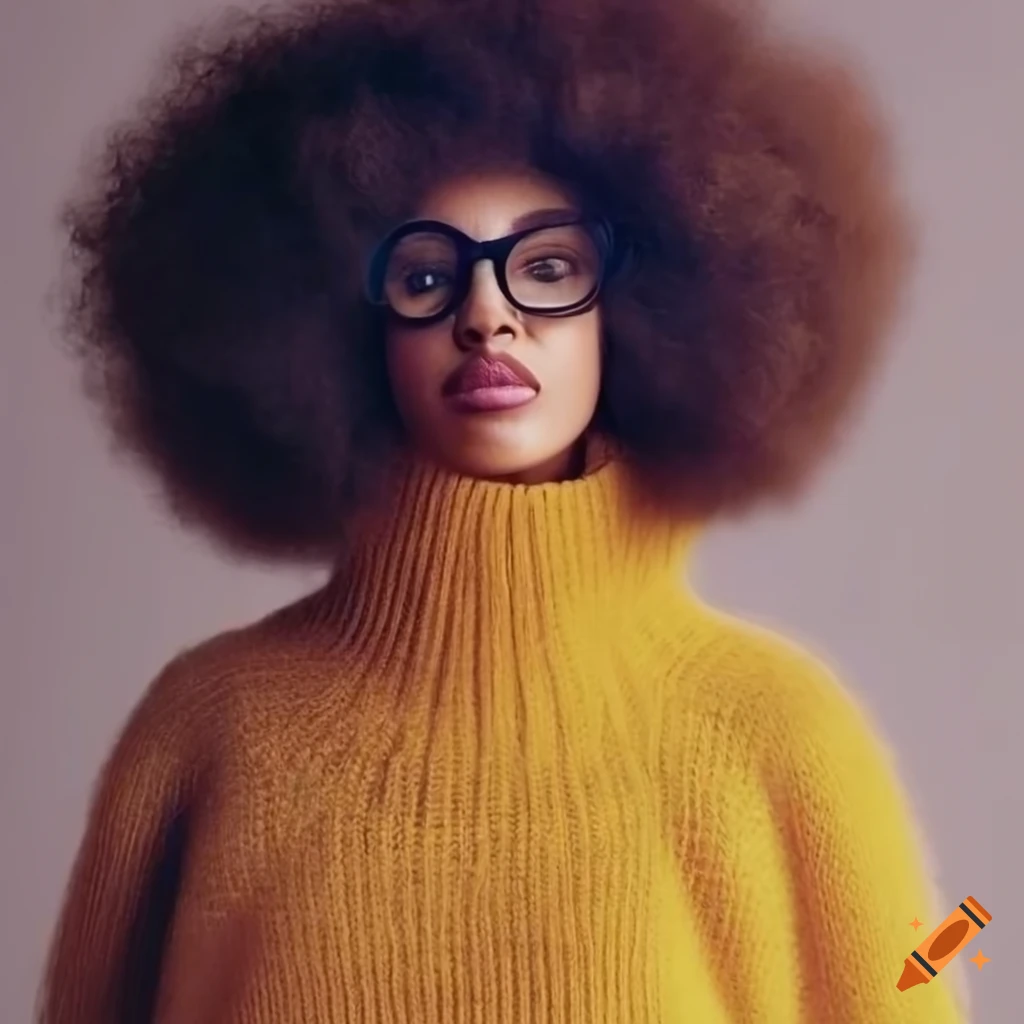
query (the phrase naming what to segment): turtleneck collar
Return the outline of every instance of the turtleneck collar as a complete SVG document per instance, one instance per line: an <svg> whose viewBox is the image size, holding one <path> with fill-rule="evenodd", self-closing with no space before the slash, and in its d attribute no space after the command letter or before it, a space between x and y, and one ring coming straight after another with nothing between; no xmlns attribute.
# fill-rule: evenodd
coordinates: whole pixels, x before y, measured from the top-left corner
<svg viewBox="0 0 1024 1024"><path fill-rule="evenodd" d="M349 537L337 561L331 583L333 615L347 649L376 661L421 663L424 656L443 658L446 647L471 645L514 653L517 664L548 658L552 645L561 651L628 628L631 622L643 621L649 629L664 614L673 614L683 593L682 567L695 527L667 519L644 501L625 460L604 444L590 442L584 475L569 481L528 485L488 481L456 474L433 463L410 455L399 465L386 500Z"/></svg>

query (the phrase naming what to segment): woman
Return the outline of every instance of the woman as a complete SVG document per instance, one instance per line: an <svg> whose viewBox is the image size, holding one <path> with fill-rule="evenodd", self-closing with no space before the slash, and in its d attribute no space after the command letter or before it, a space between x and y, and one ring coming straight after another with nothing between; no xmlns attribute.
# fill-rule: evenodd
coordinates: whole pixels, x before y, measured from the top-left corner
<svg viewBox="0 0 1024 1024"><path fill-rule="evenodd" d="M241 552L332 562L330 581L300 602L178 654L147 690L104 770L56 939L41 1004L45 1024L393 1022L940 1024L958 1019L943 979L902 994L894 987L927 895L904 801L867 724L823 665L788 642L707 607L679 578L700 524L798 489L836 437L892 315L907 247L878 129L856 90L842 73L770 38L753 17L707 1L385 3L333 3L229 25L180 52L171 84L110 144L97 183L69 212L78 275L72 310L91 382L119 438L158 471L177 514Z"/></svg>

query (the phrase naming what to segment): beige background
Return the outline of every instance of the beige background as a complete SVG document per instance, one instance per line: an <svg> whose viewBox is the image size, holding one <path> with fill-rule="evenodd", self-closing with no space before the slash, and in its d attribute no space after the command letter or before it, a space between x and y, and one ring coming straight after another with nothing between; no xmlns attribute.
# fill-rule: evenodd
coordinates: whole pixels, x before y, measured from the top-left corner
<svg viewBox="0 0 1024 1024"><path fill-rule="evenodd" d="M923 258L895 351L855 438L809 499L796 510L716 532L700 551L696 575L707 595L791 632L828 656L873 712L898 753L900 767L931 841L948 910L970 893L995 913L981 947L992 961L982 972L966 964L977 1024L1019 1022L1024 958L1021 666L1024 661L1024 411L1020 299L1024 291L1024 95L1024 6L1017 0L779 0L784 15L842 41L860 55L890 107L912 196L925 225ZM52 211L73 175L82 147L146 80L159 45L172 25L221 5L203 0L4 0L0 52L0 249L2 521L2 672L0 688L0 1021L27 1022L45 948L99 763L146 681L181 646L289 600L316 579L228 564L199 541L178 533L153 500L152 487L114 463L77 393L73 373L56 348L42 301L59 259Z"/></svg>

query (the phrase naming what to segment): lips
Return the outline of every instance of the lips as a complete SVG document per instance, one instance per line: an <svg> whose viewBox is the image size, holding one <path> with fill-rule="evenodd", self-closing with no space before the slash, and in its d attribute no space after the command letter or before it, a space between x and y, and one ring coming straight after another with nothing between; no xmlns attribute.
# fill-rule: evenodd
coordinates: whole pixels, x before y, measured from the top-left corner
<svg viewBox="0 0 1024 1024"><path fill-rule="evenodd" d="M537 381L527 369L508 356L489 359L478 355L461 365L445 382L443 389L444 395L451 396L469 393L477 390L507 388L529 388L536 392L540 389Z"/></svg>
<svg viewBox="0 0 1024 1024"><path fill-rule="evenodd" d="M540 390L540 384L528 369L508 354L503 353L496 357L488 358L481 356L473 357L456 369L444 383L442 391L451 408L459 413L471 414L494 413L515 409L534 401Z"/></svg>

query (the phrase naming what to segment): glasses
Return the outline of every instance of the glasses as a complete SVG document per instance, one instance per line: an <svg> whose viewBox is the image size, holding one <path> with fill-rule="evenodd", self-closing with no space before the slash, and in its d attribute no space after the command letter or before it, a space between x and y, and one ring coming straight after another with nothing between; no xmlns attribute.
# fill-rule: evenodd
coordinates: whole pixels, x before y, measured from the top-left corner
<svg viewBox="0 0 1024 1024"><path fill-rule="evenodd" d="M444 319L464 301L471 288L474 265L481 260L491 260L500 290L513 307L528 314L556 317L579 315L592 307L608 274L614 267L616 248L612 225L603 219L576 219L530 228L496 239L480 243L445 222L422 220L405 223L386 237L373 254L366 277L367 297L372 304L387 307L392 315L402 321L424 326Z"/></svg>

